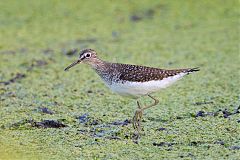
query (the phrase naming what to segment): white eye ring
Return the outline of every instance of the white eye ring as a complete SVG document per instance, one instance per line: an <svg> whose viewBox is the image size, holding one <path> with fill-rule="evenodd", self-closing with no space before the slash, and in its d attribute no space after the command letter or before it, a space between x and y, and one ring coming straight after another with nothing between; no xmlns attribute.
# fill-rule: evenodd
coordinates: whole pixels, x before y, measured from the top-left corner
<svg viewBox="0 0 240 160"><path fill-rule="evenodd" d="M88 53L84 56L87 58L88 58L92 55L89 53Z"/></svg>

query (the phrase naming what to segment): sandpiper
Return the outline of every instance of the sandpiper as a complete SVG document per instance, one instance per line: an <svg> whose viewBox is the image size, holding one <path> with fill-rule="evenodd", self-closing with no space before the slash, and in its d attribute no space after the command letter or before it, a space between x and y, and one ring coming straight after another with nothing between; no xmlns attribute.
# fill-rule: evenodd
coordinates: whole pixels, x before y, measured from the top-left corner
<svg viewBox="0 0 240 160"><path fill-rule="evenodd" d="M92 49L83 49L80 53L78 60L74 62L65 69L65 71L69 70L69 69L77 64L81 63L85 63L91 66L102 79L104 82L112 91L124 96L129 96L134 98L138 98L142 96L147 96L154 100L153 104L146 106L141 106L137 99L137 105L138 107L134 114L132 123L135 130L139 133L141 129L141 120L143 116L143 111L158 104L160 102L156 98L152 97L151 94L167 87L179 80L186 75L193 72L199 71L199 68L193 68L179 69L169 70L157 68L135 65L116 63L112 63L101 60L97 55L96 51Z"/></svg>

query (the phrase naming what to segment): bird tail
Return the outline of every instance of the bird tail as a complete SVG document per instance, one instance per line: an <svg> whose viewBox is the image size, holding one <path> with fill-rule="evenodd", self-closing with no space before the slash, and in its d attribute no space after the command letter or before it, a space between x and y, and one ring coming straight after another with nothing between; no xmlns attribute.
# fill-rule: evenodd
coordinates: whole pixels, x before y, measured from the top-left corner
<svg viewBox="0 0 240 160"><path fill-rule="evenodd" d="M190 73L200 71L199 67L197 67L193 68L187 69L187 72Z"/></svg>

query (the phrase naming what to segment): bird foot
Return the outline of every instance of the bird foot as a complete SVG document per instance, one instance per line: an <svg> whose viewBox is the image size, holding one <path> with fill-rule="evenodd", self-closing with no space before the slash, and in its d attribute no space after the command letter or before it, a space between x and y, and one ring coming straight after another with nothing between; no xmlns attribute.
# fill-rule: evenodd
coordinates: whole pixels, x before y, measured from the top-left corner
<svg viewBox="0 0 240 160"><path fill-rule="evenodd" d="M140 134L138 132L134 132L131 137L133 142L137 144L139 143L140 138Z"/></svg>
<svg viewBox="0 0 240 160"><path fill-rule="evenodd" d="M141 109L137 109L133 118L133 122L131 123L133 123L133 127L135 130L138 135L142 129L141 126L141 122L143 115L143 110Z"/></svg>

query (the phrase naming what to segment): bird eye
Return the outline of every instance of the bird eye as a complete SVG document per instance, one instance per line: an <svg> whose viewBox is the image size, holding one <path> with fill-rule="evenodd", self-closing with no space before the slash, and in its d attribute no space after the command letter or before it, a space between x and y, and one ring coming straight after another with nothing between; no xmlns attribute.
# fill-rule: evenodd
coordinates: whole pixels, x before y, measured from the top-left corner
<svg viewBox="0 0 240 160"><path fill-rule="evenodd" d="M88 53L84 56L87 58L88 58L92 55L89 53Z"/></svg>

